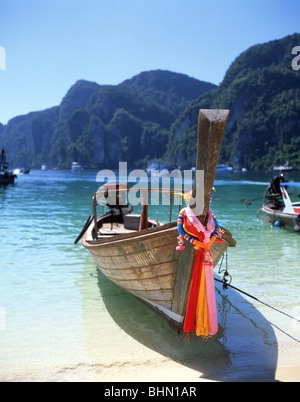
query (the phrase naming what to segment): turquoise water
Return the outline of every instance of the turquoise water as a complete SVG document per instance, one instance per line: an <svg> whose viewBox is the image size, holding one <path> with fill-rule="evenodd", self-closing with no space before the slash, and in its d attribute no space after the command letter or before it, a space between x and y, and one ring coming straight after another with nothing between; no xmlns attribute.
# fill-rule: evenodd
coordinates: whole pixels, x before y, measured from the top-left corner
<svg viewBox="0 0 300 402"><path fill-rule="evenodd" d="M60 380L71 379L76 380L93 378L97 381L104 381L114 375L126 382L125 371L143 364L176 364L176 370L192 369L198 379L202 376L214 380L233 380L258 378L275 379L278 366L300 367L300 324L274 310L231 289L224 290L217 283L216 292L220 330L216 337L205 342L200 339L191 339L190 343L170 333L163 321L144 305L111 283L98 272L90 256L80 244L73 244L87 218L92 213L92 196L99 186L95 171L85 171L74 174L68 171L33 171L28 175L19 176L14 186L0 187L0 230L1 242L0 265L0 380L28 380L33 379ZM237 242L237 247L228 251L228 269L233 278L232 285L299 319L300 259L300 235L283 228L273 228L267 222L257 220L256 213L261 206L263 193L272 174L234 173L216 177L214 198L211 206L220 223L231 231ZM165 206L158 214L157 207L150 207L149 215L168 221L169 210ZM286 176L291 180L300 181L300 172L292 172ZM296 201L300 188L290 188ZM247 206L241 199L251 200L262 196Z"/></svg>

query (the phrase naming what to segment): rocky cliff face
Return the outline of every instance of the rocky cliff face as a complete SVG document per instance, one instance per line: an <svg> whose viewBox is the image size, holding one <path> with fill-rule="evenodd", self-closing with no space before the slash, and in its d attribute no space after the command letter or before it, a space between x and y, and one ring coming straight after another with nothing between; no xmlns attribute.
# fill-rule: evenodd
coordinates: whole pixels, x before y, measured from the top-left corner
<svg viewBox="0 0 300 402"><path fill-rule="evenodd" d="M176 138L175 143L169 145L169 155L177 155L178 163L189 165L195 160L197 122L191 123L199 108L223 108L231 111L220 155L220 163L228 163L237 168L246 167L251 170L269 170L275 165L289 160L294 167L300 169L300 70L292 69L292 50L295 46L300 44L300 34L295 34L282 39L252 47L239 56L230 66L220 87L201 96L197 101L193 102L174 125L170 134L170 138Z"/></svg>
<svg viewBox="0 0 300 402"><path fill-rule="evenodd" d="M11 119L6 126L0 126L0 142L5 143L11 166L30 166L38 169L42 163L46 163L48 167L70 168L72 161L78 161L86 168L117 168L119 161L126 161L132 166L143 166L148 159L162 157L166 151L169 128L190 101L216 86L196 80L185 75L165 71L157 70L143 73L117 86L101 86L96 83L80 80L71 87L59 106L40 112L36 112Z"/></svg>

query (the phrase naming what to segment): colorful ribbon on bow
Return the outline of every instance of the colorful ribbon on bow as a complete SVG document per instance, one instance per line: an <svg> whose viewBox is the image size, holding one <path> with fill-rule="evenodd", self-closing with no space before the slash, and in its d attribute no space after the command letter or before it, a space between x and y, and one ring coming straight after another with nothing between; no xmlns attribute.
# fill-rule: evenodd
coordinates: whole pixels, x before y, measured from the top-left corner
<svg viewBox="0 0 300 402"><path fill-rule="evenodd" d="M191 282L187 307L183 328L183 332L189 336L191 332L196 331L196 335L206 338L216 334L218 330L217 314L213 272L213 263L210 248L215 241L224 242L220 238L221 234L221 230L215 217L209 207L208 222L205 228L193 213L192 209L188 206L180 211L177 223L177 229L179 233L178 244L176 248L179 251L184 248L184 240L188 241L194 245L197 252L193 266Z"/></svg>

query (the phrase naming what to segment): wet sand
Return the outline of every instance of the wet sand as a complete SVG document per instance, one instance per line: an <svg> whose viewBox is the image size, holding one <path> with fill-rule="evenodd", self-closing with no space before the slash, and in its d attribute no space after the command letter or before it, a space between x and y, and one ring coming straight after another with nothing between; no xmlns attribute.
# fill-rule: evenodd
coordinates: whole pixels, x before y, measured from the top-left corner
<svg viewBox="0 0 300 402"><path fill-rule="evenodd" d="M68 367L64 367L62 363L48 362L44 365L39 367L15 367L5 373L0 372L0 382L101 382L105 383L116 382L145 382L150 384L155 382L164 383L188 383L228 381L274 382L278 381L285 382L300 382L300 366L293 366L293 360L277 366L274 378L258 369L257 376L254 367L241 369L232 368L231 377L226 379L222 378L222 370L228 371L226 359L224 356L201 358L201 363L197 357L184 364L162 356L153 351L126 340L130 360L124 359L124 351L120 357L115 355L116 347L110 348L111 354L103 358L101 363L92 360L84 354L77 356L77 361L67 362ZM136 350L130 352L130 346Z"/></svg>

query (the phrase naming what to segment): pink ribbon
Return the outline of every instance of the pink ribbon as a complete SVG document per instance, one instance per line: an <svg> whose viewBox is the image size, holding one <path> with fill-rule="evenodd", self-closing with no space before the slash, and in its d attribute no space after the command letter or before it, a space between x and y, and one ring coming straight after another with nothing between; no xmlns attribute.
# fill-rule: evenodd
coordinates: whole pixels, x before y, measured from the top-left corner
<svg viewBox="0 0 300 402"><path fill-rule="evenodd" d="M207 303L208 313L208 335L215 335L218 331L218 323L216 303L215 289L213 271L213 264L210 256L209 256L211 263L204 263L205 270L206 290Z"/></svg>
<svg viewBox="0 0 300 402"><path fill-rule="evenodd" d="M215 223L212 216L212 212L210 207L209 206L208 215L208 220L206 228L202 225L200 221L195 215L193 211L189 205L186 208L186 215L191 223L198 231L199 232L203 232L204 234L204 238L203 242L207 244L210 240L210 236L213 231L214 231L215 227Z"/></svg>

